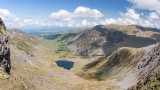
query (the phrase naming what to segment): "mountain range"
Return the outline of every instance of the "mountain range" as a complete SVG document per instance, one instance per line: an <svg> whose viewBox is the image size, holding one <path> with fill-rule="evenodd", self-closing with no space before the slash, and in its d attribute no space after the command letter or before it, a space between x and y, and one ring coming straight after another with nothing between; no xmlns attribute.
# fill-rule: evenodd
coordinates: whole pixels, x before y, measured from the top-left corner
<svg viewBox="0 0 160 90"><path fill-rule="evenodd" d="M0 72L0 89L5 90L45 90L127 90L160 90L160 30L153 28L145 27L137 25L117 25L113 24L109 25L99 25L82 30L76 30L63 32L49 33L36 33L39 37L33 35L22 31L17 29L9 29L8 31L2 20L0 19ZM59 60L66 60L74 62L74 66L71 70L67 70L61 67L57 66L56 61Z"/></svg>

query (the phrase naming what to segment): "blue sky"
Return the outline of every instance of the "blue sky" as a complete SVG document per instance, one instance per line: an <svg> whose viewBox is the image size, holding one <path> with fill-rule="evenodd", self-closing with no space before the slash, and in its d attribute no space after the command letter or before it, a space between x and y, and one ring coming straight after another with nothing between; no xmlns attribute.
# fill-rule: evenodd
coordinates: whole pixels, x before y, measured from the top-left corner
<svg viewBox="0 0 160 90"><path fill-rule="evenodd" d="M144 26L160 28L160 17L159 19L160 13L160 0L0 0L0 16L5 22L8 28L32 29L51 28L78 28L89 27L101 24L101 25L114 24L120 24L124 25L137 24Z"/></svg>

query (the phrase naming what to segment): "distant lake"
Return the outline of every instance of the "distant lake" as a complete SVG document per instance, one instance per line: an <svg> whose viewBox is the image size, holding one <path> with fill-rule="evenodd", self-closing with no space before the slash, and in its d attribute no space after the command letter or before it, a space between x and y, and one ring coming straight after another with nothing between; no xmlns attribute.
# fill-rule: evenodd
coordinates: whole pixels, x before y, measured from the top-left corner
<svg viewBox="0 0 160 90"><path fill-rule="evenodd" d="M69 70L73 67L74 63L75 62L64 60L57 60L56 63L59 67L63 67L65 69Z"/></svg>

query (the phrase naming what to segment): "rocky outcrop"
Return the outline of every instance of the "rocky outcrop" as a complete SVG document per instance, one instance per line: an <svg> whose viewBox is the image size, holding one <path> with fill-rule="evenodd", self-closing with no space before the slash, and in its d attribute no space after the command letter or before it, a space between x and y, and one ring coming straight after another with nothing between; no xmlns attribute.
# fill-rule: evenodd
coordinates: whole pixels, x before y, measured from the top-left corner
<svg viewBox="0 0 160 90"><path fill-rule="evenodd" d="M146 89L151 90L158 89L156 88L160 87L160 43L157 43L157 44L147 47L146 46L146 51L143 57L139 62L137 65L137 72L138 70L137 75L139 80L137 84L130 88L132 90L132 89L139 90L141 89L146 90Z"/></svg>
<svg viewBox="0 0 160 90"><path fill-rule="evenodd" d="M89 28L79 33L72 41L68 43L68 48L74 55L91 56L98 56L110 54L113 51L119 48L120 47L131 47L138 48L154 44L158 41L160 41L160 31L156 30L152 30L152 28L149 28L133 26L129 25L130 26L116 25L97 25L97 26Z"/></svg>
<svg viewBox="0 0 160 90"><path fill-rule="evenodd" d="M154 73L158 71L159 69L160 71L160 43L156 43L158 44L152 45L150 46L145 48L145 53L143 57L139 63L138 63L137 67L138 71L138 75L141 77L146 76L148 76L152 73Z"/></svg>
<svg viewBox="0 0 160 90"><path fill-rule="evenodd" d="M9 36L7 34L6 27L1 18L0 19L0 66L1 70L0 71L4 69L5 72L10 73L11 66L10 59L10 49L8 40Z"/></svg>

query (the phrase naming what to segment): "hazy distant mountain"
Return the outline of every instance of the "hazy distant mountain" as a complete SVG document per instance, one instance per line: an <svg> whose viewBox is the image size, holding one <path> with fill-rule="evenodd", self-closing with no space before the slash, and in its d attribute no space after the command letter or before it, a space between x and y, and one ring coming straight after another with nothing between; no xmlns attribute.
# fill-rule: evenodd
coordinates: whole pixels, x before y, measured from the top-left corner
<svg viewBox="0 0 160 90"><path fill-rule="evenodd" d="M82 29L76 29L74 30L70 30L57 32L47 33L43 34L45 33L43 33L40 35L46 39L52 40L62 37L60 38L67 39L78 34L78 33L82 31Z"/></svg>

